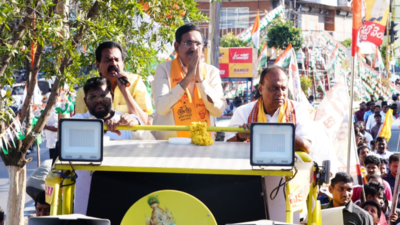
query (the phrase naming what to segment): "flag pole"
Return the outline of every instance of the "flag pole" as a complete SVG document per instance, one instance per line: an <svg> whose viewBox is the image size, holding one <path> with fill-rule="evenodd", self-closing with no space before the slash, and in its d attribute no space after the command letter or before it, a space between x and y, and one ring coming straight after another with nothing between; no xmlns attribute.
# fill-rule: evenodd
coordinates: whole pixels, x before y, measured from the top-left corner
<svg viewBox="0 0 400 225"><path fill-rule="evenodd" d="M351 146L353 133L352 129L353 125L353 116L352 118L353 111L352 113L353 108L354 88L354 72L355 62L355 58L353 55L352 58L351 70L350 89L350 95L349 114L348 138L348 145L347 164L347 173L350 174L350 166ZM345 84L346 82L346 77L345 79Z"/></svg>

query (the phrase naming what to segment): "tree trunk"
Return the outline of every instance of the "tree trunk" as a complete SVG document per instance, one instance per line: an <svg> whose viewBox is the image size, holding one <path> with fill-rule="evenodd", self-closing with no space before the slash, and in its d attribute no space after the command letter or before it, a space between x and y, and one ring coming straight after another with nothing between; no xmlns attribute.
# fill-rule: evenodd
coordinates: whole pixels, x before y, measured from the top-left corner
<svg viewBox="0 0 400 225"><path fill-rule="evenodd" d="M7 207L8 212L5 224L16 225L24 225L24 205L25 201L26 179L26 166L21 167L15 166L6 166L7 172L8 170L10 184L9 185L9 189Z"/></svg>

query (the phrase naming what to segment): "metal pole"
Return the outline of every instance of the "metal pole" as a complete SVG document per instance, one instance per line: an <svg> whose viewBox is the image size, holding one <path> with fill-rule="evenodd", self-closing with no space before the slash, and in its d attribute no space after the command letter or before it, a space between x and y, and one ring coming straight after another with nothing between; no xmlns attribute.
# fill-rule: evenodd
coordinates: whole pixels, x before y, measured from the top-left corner
<svg viewBox="0 0 400 225"><path fill-rule="evenodd" d="M220 1L214 1L210 3L211 8L210 9L211 16L210 17L211 19L210 23L211 27L210 32L211 30L211 35L209 36L210 44L210 64L218 68L219 68L219 52L220 32L220 10L222 2Z"/></svg>
<svg viewBox="0 0 400 225"><path fill-rule="evenodd" d="M40 155L40 147L38 143L37 142L36 140L37 155L37 167L39 167L41 162Z"/></svg>
<svg viewBox="0 0 400 225"><path fill-rule="evenodd" d="M355 58L353 55L352 59L351 72L351 84L350 97L349 114L349 118L348 141L348 145L347 164L347 172L349 175L350 169L350 165L351 147L353 133L352 129L353 123L353 116L352 118L353 111L352 113L353 107L354 89L354 72L355 62Z"/></svg>

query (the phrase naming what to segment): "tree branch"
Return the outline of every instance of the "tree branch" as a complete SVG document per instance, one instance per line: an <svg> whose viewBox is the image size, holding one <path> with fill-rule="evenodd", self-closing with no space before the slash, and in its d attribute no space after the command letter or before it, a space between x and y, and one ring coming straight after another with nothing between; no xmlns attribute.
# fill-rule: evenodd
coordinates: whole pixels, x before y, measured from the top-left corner
<svg viewBox="0 0 400 225"><path fill-rule="evenodd" d="M58 76L55 81L48 101L44 110L36 124L30 133L26 135L26 138L22 141L20 149L25 153L29 147L32 144L43 129L51 111L49 110L54 110L53 108L56 102L59 90L59 85L60 79ZM79 44L82 38L88 27L85 23L79 30L77 34L73 38L74 44L75 49ZM99 12L99 2L96 1L92 7L89 11L87 15L87 19L91 19L97 16ZM70 54L64 57L64 58L60 66L61 78L65 73L65 71L68 65L72 58ZM35 59L36 61L36 56Z"/></svg>
<svg viewBox="0 0 400 225"><path fill-rule="evenodd" d="M13 32L13 37L11 42L12 48L16 48L21 38L22 37L23 37L26 32L26 28L33 20L34 11L32 8L28 7L27 6L26 11L27 15L24 17L23 22L19 25L17 30ZM7 68L12 56L11 52L10 52L1 57L0 64L0 77L3 76L6 69ZM31 4L31 0L26 0L24 5L29 5ZM35 6L37 5L39 1L36 1Z"/></svg>
<svg viewBox="0 0 400 225"><path fill-rule="evenodd" d="M33 98L33 94L36 86L37 80L37 75L39 71L39 67L41 59L43 52L43 46L39 44L37 44L37 46L35 54L34 61L32 69L30 82L28 87L27 90L26 98L25 98L23 106L21 110L21 125L25 117L28 109Z"/></svg>

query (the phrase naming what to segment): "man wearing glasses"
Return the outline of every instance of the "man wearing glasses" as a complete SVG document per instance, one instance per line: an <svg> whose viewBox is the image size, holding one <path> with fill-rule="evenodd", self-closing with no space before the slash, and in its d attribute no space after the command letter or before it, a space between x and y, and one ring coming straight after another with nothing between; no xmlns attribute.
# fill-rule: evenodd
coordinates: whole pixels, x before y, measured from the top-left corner
<svg viewBox="0 0 400 225"><path fill-rule="evenodd" d="M111 92L111 85L110 81L105 78L101 77L96 77L88 79L83 88L85 96L84 99L85 104L88 110L85 114L75 114L72 118L89 119L93 118L103 119L104 123L107 127L107 131L105 135L110 137L111 140L120 139L155 139L148 131L127 131L125 130L121 131L117 130L117 126L124 125L126 126L143 125L144 123L141 118L137 115L119 112L113 109L113 100Z"/></svg>
<svg viewBox="0 0 400 225"><path fill-rule="evenodd" d="M214 126L214 117L220 117L223 113L227 105L223 93L219 71L216 67L207 64L201 61L204 43L200 28L191 24L186 24L177 29L175 36L175 40L174 46L177 56L174 60L159 64L156 69L155 78L152 84L152 88L153 98L156 110L153 123L155 125L189 125L193 122L207 122L208 126ZM165 140L171 137L190 137L190 132L162 131L158 131L153 133L157 140Z"/></svg>

